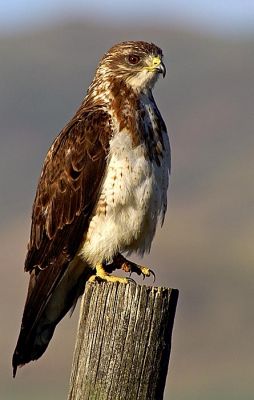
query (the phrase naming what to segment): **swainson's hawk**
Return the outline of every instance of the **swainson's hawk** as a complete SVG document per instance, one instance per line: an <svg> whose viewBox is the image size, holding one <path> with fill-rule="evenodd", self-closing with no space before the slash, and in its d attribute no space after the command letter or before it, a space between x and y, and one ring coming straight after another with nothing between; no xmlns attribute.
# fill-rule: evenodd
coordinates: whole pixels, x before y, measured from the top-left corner
<svg viewBox="0 0 254 400"><path fill-rule="evenodd" d="M122 254L135 252L141 255L149 251L155 232L158 220L163 221L167 205L167 192L170 169L170 145L164 122L153 98L152 89L160 74L165 75L162 51L155 45L140 41L128 41L113 46L104 56L100 62L86 96L75 115L57 137L46 156L39 182L33 207L31 233L24 269L30 273L29 285L19 338L13 357L13 373L15 377L17 367L39 358L45 351L58 323L68 311L72 308L83 291L86 281L98 279L128 283L128 278L118 278L109 274L110 267L117 267L149 275L149 269L137 266L125 259Z"/></svg>

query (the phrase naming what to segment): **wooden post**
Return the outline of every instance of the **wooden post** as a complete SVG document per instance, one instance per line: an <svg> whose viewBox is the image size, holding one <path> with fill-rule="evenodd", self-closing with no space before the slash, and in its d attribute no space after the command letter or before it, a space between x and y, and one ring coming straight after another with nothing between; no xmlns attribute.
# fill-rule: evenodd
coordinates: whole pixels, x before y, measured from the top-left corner
<svg viewBox="0 0 254 400"><path fill-rule="evenodd" d="M158 287L151 287L136 285L132 283L127 285L115 283L88 283L82 300L79 324L71 374L69 400L162 400L167 373L171 346L171 338L178 295L178 290Z"/></svg>

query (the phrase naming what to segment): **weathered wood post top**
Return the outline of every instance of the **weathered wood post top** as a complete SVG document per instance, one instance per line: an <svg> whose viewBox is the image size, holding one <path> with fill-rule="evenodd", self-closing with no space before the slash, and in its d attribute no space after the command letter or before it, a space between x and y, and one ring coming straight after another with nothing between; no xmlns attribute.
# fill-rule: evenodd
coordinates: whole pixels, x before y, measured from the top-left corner
<svg viewBox="0 0 254 400"><path fill-rule="evenodd" d="M178 294L178 290L158 287L152 287L142 286L131 283L127 285L116 283L88 283L82 300L78 330L73 362L70 385L69 400L163 400L163 395L168 367L171 345L171 339Z"/></svg>

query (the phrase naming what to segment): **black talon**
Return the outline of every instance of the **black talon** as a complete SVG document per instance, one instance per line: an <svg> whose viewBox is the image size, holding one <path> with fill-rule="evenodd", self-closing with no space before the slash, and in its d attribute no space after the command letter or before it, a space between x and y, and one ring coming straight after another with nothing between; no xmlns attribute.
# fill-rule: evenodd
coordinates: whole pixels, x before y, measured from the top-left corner
<svg viewBox="0 0 254 400"><path fill-rule="evenodd" d="M136 284L135 280L129 277L130 278L126 278L128 281L128 283L134 283L136 286Z"/></svg>
<svg viewBox="0 0 254 400"><path fill-rule="evenodd" d="M153 276L153 284L155 282L156 276L155 274L151 269L150 272Z"/></svg>

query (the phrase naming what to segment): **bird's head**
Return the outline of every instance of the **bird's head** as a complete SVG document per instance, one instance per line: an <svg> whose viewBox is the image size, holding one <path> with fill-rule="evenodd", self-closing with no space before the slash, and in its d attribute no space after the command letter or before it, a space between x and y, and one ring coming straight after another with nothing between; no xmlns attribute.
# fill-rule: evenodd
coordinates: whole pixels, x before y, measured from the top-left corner
<svg viewBox="0 0 254 400"><path fill-rule="evenodd" d="M141 41L127 41L115 45L106 53L100 62L96 74L97 78L101 80L106 80L110 81L111 77L114 80L122 81L136 91L141 92L147 90L152 89L160 74L164 77L166 73L166 68L162 61L163 57L162 50L154 44Z"/></svg>

